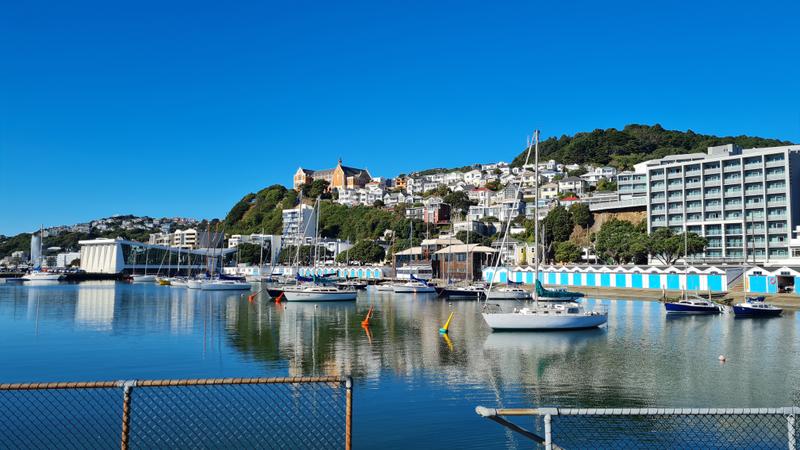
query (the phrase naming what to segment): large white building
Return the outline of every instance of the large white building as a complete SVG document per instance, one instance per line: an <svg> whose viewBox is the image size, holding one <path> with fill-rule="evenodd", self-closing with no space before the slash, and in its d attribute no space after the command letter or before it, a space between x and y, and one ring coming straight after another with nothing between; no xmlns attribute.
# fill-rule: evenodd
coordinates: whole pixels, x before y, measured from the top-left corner
<svg viewBox="0 0 800 450"><path fill-rule="evenodd" d="M670 156L659 160L652 160L637 165L637 171L646 173L648 182L647 191L648 232L660 227L669 227L678 232L695 232L707 238L708 244L704 254L694 256L725 262L769 262L793 257L790 247L793 229L800 224L800 207L793 207L791 199L800 195L797 189L800 178L800 145L742 150L733 144L708 148L708 153Z"/></svg>
<svg viewBox="0 0 800 450"><path fill-rule="evenodd" d="M282 214L283 229L282 232L284 239L287 243L293 243L295 240L314 236L316 229L316 215L314 207L306 204L301 204L296 207L291 209L283 209Z"/></svg>

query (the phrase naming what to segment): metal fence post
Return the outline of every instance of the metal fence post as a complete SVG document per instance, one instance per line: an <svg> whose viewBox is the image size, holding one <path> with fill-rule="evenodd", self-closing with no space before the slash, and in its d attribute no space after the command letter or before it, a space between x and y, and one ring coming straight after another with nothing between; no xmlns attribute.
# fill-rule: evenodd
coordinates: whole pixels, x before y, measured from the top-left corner
<svg viewBox="0 0 800 450"><path fill-rule="evenodd" d="M352 446L352 378L348 376L345 380L346 395L345 428L345 450L351 450Z"/></svg>
<svg viewBox="0 0 800 450"><path fill-rule="evenodd" d="M795 434L796 436L795 419L795 414L791 414L787 416L787 426L788 448L790 450L796 450L796 441Z"/></svg>
<svg viewBox="0 0 800 450"><path fill-rule="evenodd" d="M123 391L123 409L122 420L121 443L121 450L128 450L130 426L130 410L132 390L135 385L135 382L128 381L122 383Z"/></svg>
<svg viewBox="0 0 800 450"><path fill-rule="evenodd" d="M551 418L551 414L545 414L544 419L545 444L545 450L552 450L552 437Z"/></svg>

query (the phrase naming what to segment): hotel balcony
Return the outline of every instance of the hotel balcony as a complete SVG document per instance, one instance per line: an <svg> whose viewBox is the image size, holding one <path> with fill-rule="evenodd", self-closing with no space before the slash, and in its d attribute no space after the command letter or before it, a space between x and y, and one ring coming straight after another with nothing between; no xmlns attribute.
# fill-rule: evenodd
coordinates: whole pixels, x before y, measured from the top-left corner
<svg viewBox="0 0 800 450"><path fill-rule="evenodd" d="M785 167L786 163L785 159L782 158L778 160L769 160L765 163L766 167Z"/></svg>
<svg viewBox="0 0 800 450"><path fill-rule="evenodd" d="M763 167L763 166L762 162L758 161L760 162L753 162L745 164L744 168L747 170L750 169L759 169Z"/></svg>
<svg viewBox="0 0 800 450"><path fill-rule="evenodd" d="M659 180L663 180L666 178L665 177L662 171L661 173L651 173L649 176L650 180L655 181Z"/></svg>
<svg viewBox="0 0 800 450"><path fill-rule="evenodd" d="M785 172L781 172L779 173L767 173L766 178L768 180L780 180L785 179Z"/></svg>
<svg viewBox="0 0 800 450"><path fill-rule="evenodd" d="M782 200L773 200L767 201L767 206L770 207L777 207L786 206L787 203L785 199L780 199Z"/></svg>

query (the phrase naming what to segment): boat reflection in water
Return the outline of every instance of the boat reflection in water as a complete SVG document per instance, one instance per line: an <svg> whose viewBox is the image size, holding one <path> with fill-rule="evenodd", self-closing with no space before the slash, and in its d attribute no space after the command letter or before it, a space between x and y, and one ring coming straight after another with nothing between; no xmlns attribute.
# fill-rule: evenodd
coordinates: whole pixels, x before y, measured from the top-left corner
<svg viewBox="0 0 800 450"><path fill-rule="evenodd" d="M605 329L597 328L592 328L581 330L557 331L534 333L490 333L484 342L484 349L502 352L512 350L522 352L530 356L567 353L576 351L590 345L602 343L607 339L607 333Z"/></svg>

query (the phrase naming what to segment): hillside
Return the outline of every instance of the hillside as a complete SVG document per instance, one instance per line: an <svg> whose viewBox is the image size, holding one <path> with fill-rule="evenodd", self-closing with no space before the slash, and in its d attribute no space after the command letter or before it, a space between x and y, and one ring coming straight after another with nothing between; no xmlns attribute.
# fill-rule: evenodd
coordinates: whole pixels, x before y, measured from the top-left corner
<svg viewBox="0 0 800 450"><path fill-rule="evenodd" d="M233 206L224 219L224 229L226 234L249 234L256 233L277 234L282 233L282 210L294 207L298 200L297 192L277 184L263 189L256 193L249 193Z"/></svg>
<svg viewBox="0 0 800 450"><path fill-rule="evenodd" d="M566 164L579 164L590 163L611 165L621 170L630 170L634 164L647 160L671 155L706 151L709 146L733 143L745 148L777 146L791 144L791 142L748 136L722 137L710 135L697 134L690 130L685 131L667 130L657 124L652 126L631 124L619 130L613 128L577 133L573 136L564 135L559 138L552 137L541 142L539 148L541 160L553 160ZM512 166L520 166L524 163L526 150L523 150L512 162Z"/></svg>

